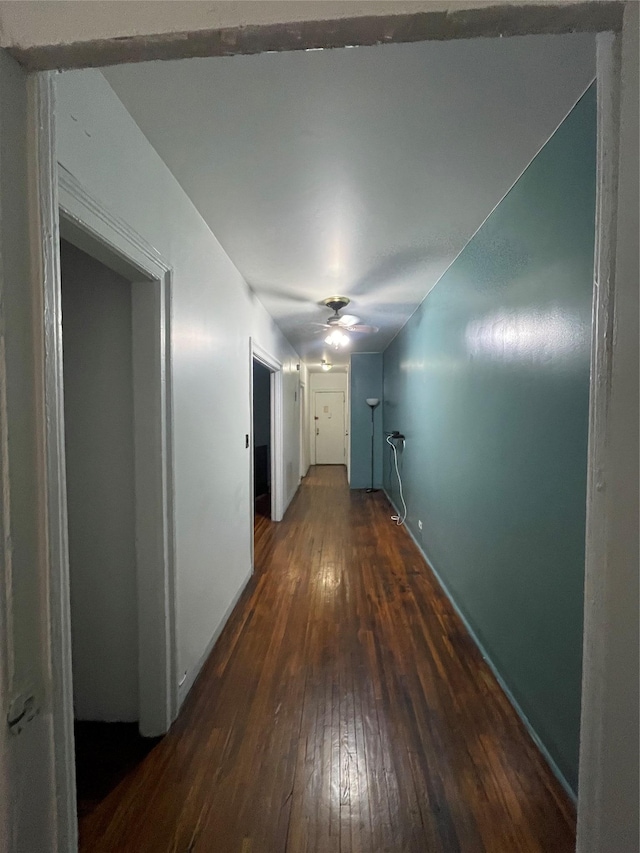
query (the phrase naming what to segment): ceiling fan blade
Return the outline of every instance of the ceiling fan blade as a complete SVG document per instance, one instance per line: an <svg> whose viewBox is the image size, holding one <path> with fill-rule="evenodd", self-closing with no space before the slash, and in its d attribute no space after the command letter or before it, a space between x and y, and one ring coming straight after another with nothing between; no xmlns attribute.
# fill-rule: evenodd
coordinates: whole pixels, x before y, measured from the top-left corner
<svg viewBox="0 0 640 853"><path fill-rule="evenodd" d="M340 317L338 325L346 327L351 327L358 324L361 319L354 315L344 314L346 315L340 315Z"/></svg>
<svg viewBox="0 0 640 853"><path fill-rule="evenodd" d="M351 326L345 327L347 331L351 332L364 333L375 333L379 331L378 327L368 325L360 324L356 324Z"/></svg>

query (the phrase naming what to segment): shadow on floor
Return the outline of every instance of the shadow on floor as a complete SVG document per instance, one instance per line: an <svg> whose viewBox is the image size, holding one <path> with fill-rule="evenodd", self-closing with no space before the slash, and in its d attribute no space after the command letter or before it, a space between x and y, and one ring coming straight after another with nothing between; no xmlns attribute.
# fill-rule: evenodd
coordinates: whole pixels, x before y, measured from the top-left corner
<svg viewBox="0 0 640 853"><path fill-rule="evenodd" d="M162 738L144 738L140 735L137 723L114 723L75 721L74 725L76 761L76 779L78 810L78 817L89 815L149 753Z"/></svg>

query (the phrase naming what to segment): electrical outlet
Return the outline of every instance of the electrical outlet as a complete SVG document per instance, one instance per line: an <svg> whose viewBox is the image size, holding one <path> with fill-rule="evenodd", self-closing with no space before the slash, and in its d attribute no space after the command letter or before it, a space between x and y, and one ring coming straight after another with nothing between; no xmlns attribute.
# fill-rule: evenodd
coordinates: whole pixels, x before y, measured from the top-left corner
<svg viewBox="0 0 640 853"><path fill-rule="evenodd" d="M423 528L423 526L422 521L420 520L418 520L418 528L421 532Z"/></svg>

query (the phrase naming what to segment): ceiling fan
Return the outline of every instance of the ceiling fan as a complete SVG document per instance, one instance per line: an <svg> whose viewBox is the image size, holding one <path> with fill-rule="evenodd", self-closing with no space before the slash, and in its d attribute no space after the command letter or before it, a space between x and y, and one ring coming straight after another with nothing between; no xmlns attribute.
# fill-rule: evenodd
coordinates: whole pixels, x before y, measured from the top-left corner
<svg viewBox="0 0 640 853"><path fill-rule="evenodd" d="M348 343L349 337L344 332L369 334L378 332L378 327L359 323L359 318L353 315L342 315L338 313L350 303L349 298L341 296L333 296L323 300L323 304L333 310L334 314L330 316L324 324L317 324L330 333L325 339L326 343L338 349Z"/></svg>

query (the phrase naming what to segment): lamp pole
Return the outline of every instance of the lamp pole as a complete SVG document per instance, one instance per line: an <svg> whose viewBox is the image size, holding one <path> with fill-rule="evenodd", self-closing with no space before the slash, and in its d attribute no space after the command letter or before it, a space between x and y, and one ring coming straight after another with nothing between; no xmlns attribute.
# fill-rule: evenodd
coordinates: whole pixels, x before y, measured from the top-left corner
<svg viewBox="0 0 640 853"><path fill-rule="evenodd" d="M374 410L379 404L380 400L377 398L367 398L366 401L371 410L371 487L366 489L367 493L372 493L378 491L374 486L374 435L375 431L374 418Z"/></svg>

